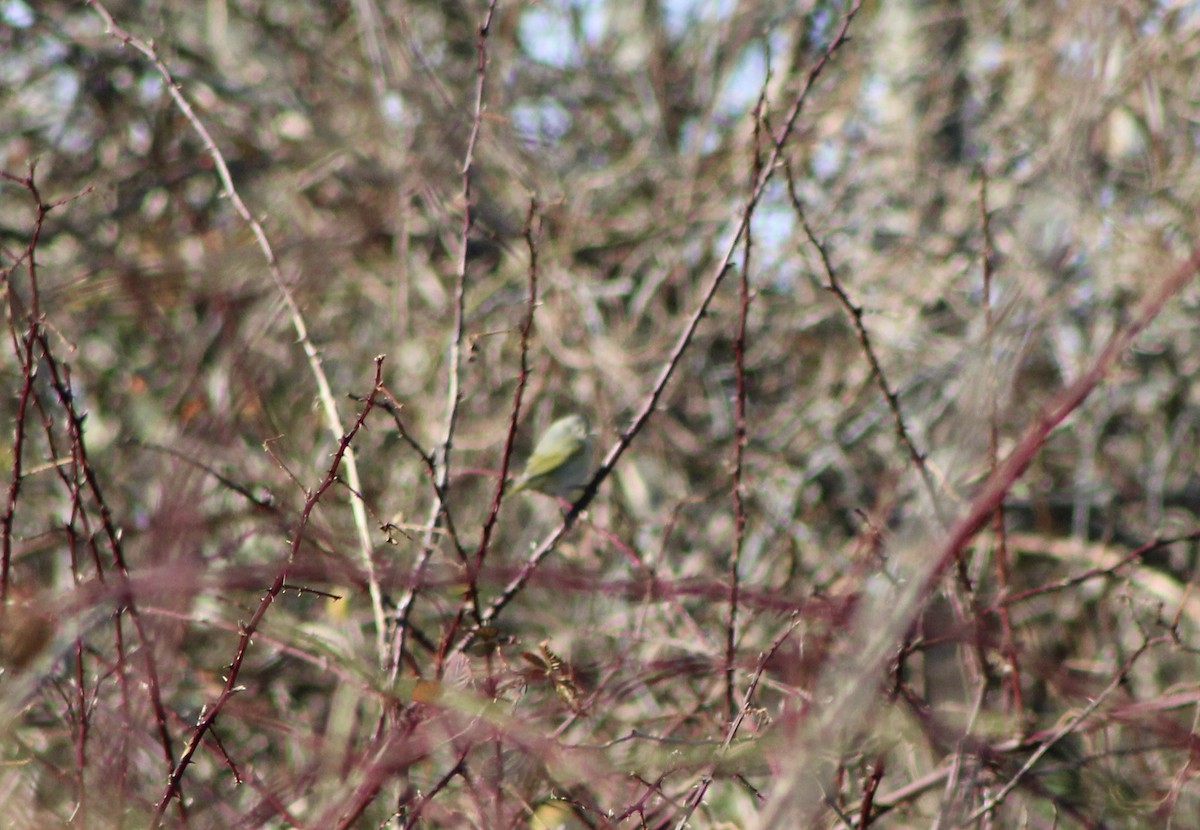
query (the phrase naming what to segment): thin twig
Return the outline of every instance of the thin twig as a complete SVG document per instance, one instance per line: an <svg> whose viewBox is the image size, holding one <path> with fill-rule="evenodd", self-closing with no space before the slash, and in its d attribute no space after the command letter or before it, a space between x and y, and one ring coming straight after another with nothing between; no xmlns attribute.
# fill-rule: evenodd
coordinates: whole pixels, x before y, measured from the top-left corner
<svg viewBox="0 0 1200 830"><path fill-rule="evenodd" d="M892 387L879 359L864 321L864 307L855 304L842 284L834 267L825 244L819 240L809 223L803 205L795 188L789 165L787 179L789 196L798 219L807 238L819 255L826 280L826 287L838 300L850 318L874 379L877 384L892 417L895 433L920 475L930 502L940 523L945 526L948 522L938 494L938 489L928 465L925 454L918 449L903 418L898 394Z"/></svg>
<svg viewBox="0 0 1200 830"><path fill-rule="evenodd" d="M319 485L308 495L292 535L292 542L287 556L249 621L240 626L238 644L233 658L227 669L223 688L215 701L204 709L183 753L169 776L167 787L156 806L153 828L159 826L164 812L171 801L179 795L182 780L198 747L231 697L242 688L236 683L252 639L267 612L286 584L288 575L301 546L310 516L323 495L336 481L340 466L349 449L350 444L373 407L381 383L383 358L378 356L375 361L375 374L372 392L350 429L341 435L330 466Z"/></svg>
<svg viewBox="0 0 1200 830"><path fill-rule="evenodd" d="M1044 741L1037 748L1022 767L1002 786L1000 790L990 797L978 808L960 821L957 826L964 827L969 826L996 808L1015 788L1026 773L1030 771L1050 749L1062 739L1073 732L1076 727L1090 717L1107 699L1110 695L1124 684L1130 671L1137 659L1153 645L1154 641L1144 640L1130 656L1108 685L1083 709L1067 719Z"/></svg>
<svg viewBox="0 0 1200 830"><path fill-rule="evenodd" d="M983 246L981 260L985 322L985 342L988 365L992 367L988 373L989 383L989 471L994 472L998 466L999 452L999 391L997 387L998 369L995 365L994 334L994 319L992 299L992 270L993 246L988 198L988 179L986 170L980 168L979 207ZM1020 667L1015 637L1007 604L1001 604L998 610L1002 635L1002 650L1009 667L1007 682L1014 714L1018 723L1023 722L1023 705ZM993 533L995 537L995 562L998 594L1005 598L1010 588L1008 541L1003 498L996 509L993 519Z"/></svg>
<svg viewBox="0 0 1200 830"><path fill-rule="evenodd" d="M270 274L284 302L299 343L305 354L316 385L327 428L334 437L342 436L342 420L317 348L310 338L305 321L293 294L284 277L277 258L261 223L252 214L239 193L223 153L183 93L182 88L151 43L139 39L120 27L106 8L97 0L86 0L104 22L109 33L124 44L132 47L146 57L162 77L167 91L180 111L196 132L214 164L224 192L236 212L249 227L264 257ZM358 540L359 555L367 575L374 620L376 649L381 668L385 665L387 653L385 630L386 626L381 590L375 572L367 514L359 498L349 500ZM347 479L352 490L361 494L362 488L354 451L347 449L344 460Z"/></svg>
<svg viewBox="0 0 1200 830"><path fill-rule="evenodd" d="M726 628L725 657L725 693L727 717L732 720L737 713L735 682L736 647L740 584L740 572L747 518L743 489L744 458L747 435L747 418L746 413L747 391L745 368L746 334L750 302L749 275L751 264L753 236L752 230L753 208L749 207L747 211L742 258L738 284L739 296L738 315L733 342L733 360L735 377L733 463L731 494L734 518L734 533L729 568L729 611ZM755 124L752 147L751 184L762 176L762 158L760 149L766 104L766 94L771 75L769 70L765 75L753 116Z"/></svg>
<svg viewBox="0 0 1200 830"><path fill-rule="evenodd" d="M447 492L450 480L452 449L461 396L461 367L464 332L469 240L474 222L472 207L473 190L471 181L475 150L482 124L487 73L487 40L497 0L491 0L476 36L476 81L470 132L461 167L461 197L463 212L454 295L454 320L449 349L446 396L447 408L440 449L436 458L436 488L442 496ZM393 637L389 670L392 678L397 677L405 649L408 625L417 596L417 588L432 556L434 531L443 512L443 498L439 497L431 507L427 521L423 547L414 566L410 586L397 611L397 627ZM477 621L483 619L476 596L470 598Z"/></svg>
<svg viewBox="0 0 1200 830"><path fill-rule="evenodd" d="M1113 576L1119 570L1129 564L1145 557L1149 553L1177 543L1200 541L1200 529L1177 537L1155 539L1130 551L1110 566L1091 568L1081 573L1050 583L1037 586L1009 595L1002 595L995 604L998 612L1000 607L1007 607L1027 600L1034 597L1065 590L1074 587L1101 576Z"/></svg>
<svg viewBox="0 0 1200 830"><path fill-rule="evenodd" d="M485 622L492 622L514 598L547 555L555 549L593 498L601 485L654 413L663 394L678 367L726 274L746 230L750 213L760 200L783 159L783 151L793 132L813 86L835 53L847 42L849 26L861 7L862 0L857 0L845 16L838 31L810 70L801 88L797 93L780 129L773 137L771 151L763 165L762 170L738 216L731 235L695 308L685 323L648 394L626 429L619 434L617 441L604 458L580 497L566 514L560 524L535 547L517 575L489 605L483 616ZM464 650L475 638L469 634L455 646L454 652Z"/></svg>
<svg viewBox="0 0 1200 830"><path fill-rule="evenodd" d="M85 526L87 543L98 578L105 581L105 564L101 559L97 534L92 532L84 505L85 491L98 510L103 537L112 559L112 567L120 577L118 609L112 620L117 653L116 668L123 707L130 707L132 695L128 676L123 621L127 613L143 646L141 653L146 674L145 689L155 716L156 735L168 767L175 762L154 650L133 591L129 588L129 573L119 530L90 459L84 435L84 415L76 405L69 365L55 359L40 310L36 250L46 215L53 209L77 197L68 197L49 204L43 201L35 181L32 167L24 179L4 172L3 178L25 186L37 205L34 228L23 258L27 266L30 284L28 323L18 357L24 376L19 407L18 437L24 434L24 422L30 401L41 411L46 438L55 457L54 420L32 387L39 362L64 413L70 448L70 473L58 464L53 467L71 494L71 517L66 530L71 536L76 520ZM14 469L4 521L5 550L0 588L7 588L11 525L21 480L20 444L14 447ZM84 759L87 717L82 709L78 725L76 759ZM72 546L72 569L77 579L81 573ZM16 295L9 289L10 301L16 303ZM182 802L179 807L181 819L185 817ZM6 609L0 603L0 616ZM77 652L82 648L77 640Z"/></svg>
<svg viewBox="0 0 1200 830"><path fill-rule="evenodd" d="M759 682L767 664L795 629L801 623L801 618L796 617L775 639L766 651L760 654L757 666L744 695L736 716L728 726L725 737L717 753L719 757L728 751L748 712ZM696 785L684 808L674 830L684 830L694 811L702 801L716 774L716 763Z"/></svg>
<svg viewBox="0 0 1200 830"><path fill-rule="evenodd" d="M513 400L509 423L501 458L499 475L488 514L483 525L474 568L470 576L472 594L477 595L477 574L482 569L499 514L515 444L524 395L529 379L528 349L537 303L538 281L538 252L535 229L538 217L537 198L531 197L523 232L530 258L527 283L528 289L526 313L520 329L517 383L513 393Z"/></svg>

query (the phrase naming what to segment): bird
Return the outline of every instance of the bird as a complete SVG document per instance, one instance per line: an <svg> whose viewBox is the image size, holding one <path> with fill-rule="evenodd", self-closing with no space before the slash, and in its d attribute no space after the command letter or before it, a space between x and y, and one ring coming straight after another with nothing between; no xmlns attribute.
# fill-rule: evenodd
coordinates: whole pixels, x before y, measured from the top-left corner
<svg viewBox="0 0 1200 830"><path fill-rule="evenodd" d="M591 433L587 419L579 414L571 414L554 421L541 436L527 460L524 470L515 482L509 496L527 489L556 497L567 498L586 484L591 471L592 457Z"/></svg>

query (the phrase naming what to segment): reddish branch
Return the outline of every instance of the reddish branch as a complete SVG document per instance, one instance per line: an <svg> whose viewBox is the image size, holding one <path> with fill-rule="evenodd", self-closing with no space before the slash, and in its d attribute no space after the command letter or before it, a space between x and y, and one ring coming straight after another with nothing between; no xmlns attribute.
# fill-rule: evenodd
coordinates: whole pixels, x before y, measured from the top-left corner
<svg viewBox="0 0 1200 830"><path fill-rule="evenodd" d="M84 506L84 497L89 494L97 509L104 539L111 554L112 566L120 577L118 607L113 623L117 652L117 675L122 693L122 705L128 707L131 696L122 623L126 611L144 648L139 649L145 666L147 695L156 718L156 735L167 763L172 765L174 757L153 649L148 646L154 640L149 636L133 594L128 585L129 573L116 524L90 459L84 438L84 415L77 409L67 366L58 361L47 337L39 303L36 250L47 213L77 197L73 196L49 203L43 201L31 170L24 178L1 172L0 176L25 188L36 202L36 215L33 232L24 254L12 270L24 260L29 274L30 292L27 325L18 353L23 375L9 497L3 520L3 565L0 569L0 600L7 591L11 551L12 523L20 490L22 448L29 402L40 408L49 445L54 448L53 419L32 387L35 374L41 370L65 414L71 461L69 476L58 464L55 468L71 493L72 514L67 533L73 536L75 520L84 524L98 579L105 582L105 565L100 556L96 535L87 527L88 513ZM87 712L80 707L75 752L77 764L86 761ZM77 560L71 563L77 580L82 578ZM9 301L14 310L18 300L9 288ZM77 671L82 658L77 644L76 659Z"/></svg>
<svg viewBox="0 0 1200 830"><path fill-rule="evenodd" d="M526 313L520 331L519 356L519 370L505 442L501 458L499 477L494 491L491 505L483 526L474 569L470 575L472 593L477 594L478 572L483 566L498 517L516 437L522 406L523 396L529 379L528 349L537 301L538 279L538 253L535 230L538 206L535 198L531 198L524 228L524 236L530 257L527 286L528 290Z"/></svg>
<svg viewBox="0 0 1200 830"><path fill-rule="evenodd" d="M1138 336L1158 314L1169 299L1179 292L1200 270L1200 249L1197 249L1145 296L1126 325L1116 331L1098 356L1083 374L1056 396L1033 423L1028 426L1012 451L989 477L969 505L966 513L953 524L937 551L936 564L926 580L921 599L927 598L946 569L955 561L964 547L984 525L998 508L1014 482L1020 477L1039 451L1051 432L1079 407L1101 382L1118 359L1127 351Z"/></svg>
<svg viewBox="0 0 1200 830"><path fill-rule="evenodd" d="M729 613L726 629L725 656L725 694L727 717L732 721L737 712L735 681L736 640L740 584L740 569L747 519L743 489L743 469L747 430L746 406L747 396L745 368L746 334L750 300L749 279L752 249L752 219L753 207L748 207L739 282L739 308L733 344L733 357L735 380L735 427L731 494L734 517L734 536L729 568ZM761 88L754 114L755 124L752 151L751 184L762 176L762 159L760 147L769 78L769 72Z"/></svg>
<svg viewBox="0 0 1200 830"><path fill-rule="evenodd" d="M979 203L983 248L981 255L986 351L989 362L994 360L994 326L992 301L992 268L993 246L987 194L987 173L981 169ZM1020 722L1023 714L1020 668L1015 639L1007 604L999 607L999 615L1003 639L1002 650L1009 667L1007 682L1014 712ZM993 516L993 531L995 538L995 561L998 589L1001 596L1008 595L1010 580L1004 502L1000 502ZM996 372L991 371L991 379L989 423L989 468L993 472L997 469L999 454L999 434L998 391L995 386Z"/></svg>
<svg viewBox="0 0 1200 830"><path fill-rule="evenodd" d="M458 409L462 395L460 388L461 354L464 334L469 238L474 225L472 176L475 150L482 124L487 75L487 42L497 1L490 1L476 39L476 81L470 132L461 168L461 186L463 213L454 295L454 318L448 365L446 421L439 456L436 460L437 475L435 487L439 495L431 510L426 529L426 542L413 567L412 586L401 602L397 614L398 623L394 632L389 669L392 678L396 677L404 654L412 610L417 598L417 586L433 553L432 535L444 510L444 495L449 487L451 454ZM469 597L470 607L477 622L483 619L478 599L473 586Z"/></svg>
<svg viewBox="0 0 1200 830"><path fill-rule="evenodd" d="M193 729L183 753L169 776L167 787L156 806L154 825L158 825L166 809L172 800L179 796L182 780L198 747L231 697L240 689L237 680L252 639L267 612L286 584L289 572L302 544L309 518L323 495L336 481L339 468L350 444L373 407L381 384L383 358L375 358L375 373L372 391L350 430L343 434L333 455L333 461L318 487L308 494L293 533L292 542L288 555L249 621L241 627L237 647L227 671L223 688L215 701L204 709L198 722Z"/></svg>

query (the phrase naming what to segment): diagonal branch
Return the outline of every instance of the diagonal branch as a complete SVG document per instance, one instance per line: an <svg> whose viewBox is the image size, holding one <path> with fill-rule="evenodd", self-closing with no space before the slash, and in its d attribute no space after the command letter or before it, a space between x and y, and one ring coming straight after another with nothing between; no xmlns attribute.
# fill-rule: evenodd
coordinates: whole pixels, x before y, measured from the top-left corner
<svg viewBox="0 0 1200 830"><path fill-rule="evenodd" d="M581 496L556 528L536 546L518 573L492 602L482 616L484 622L492 622L519 592L543 560L570 530L581 513L594 497L600 486L650 419L680 363L724 278L729 271L752 213L783 160L783 150L792 135L809 94L818 78L833 56L847 42L849 26L863 3L857 0L847 13L837 33L810 70L802 87L797 93L780 129L772 139L772 147L745 203L739 212L734 229L696 307L682 328L649 393L629 425L619 436L617 442L608 452ZM475 634L469 632L453 649L460 652L473 641Z"/></svg>

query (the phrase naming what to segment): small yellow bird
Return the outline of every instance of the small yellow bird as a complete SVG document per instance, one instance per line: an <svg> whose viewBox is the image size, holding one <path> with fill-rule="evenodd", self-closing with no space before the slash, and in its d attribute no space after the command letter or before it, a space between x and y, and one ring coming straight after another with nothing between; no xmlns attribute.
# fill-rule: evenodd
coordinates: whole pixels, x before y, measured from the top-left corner
<svg viewBox="0 0 1200 830"><path fill-rule="evenodd" d="M574 414L559 419L552 423L537 442L526 463L525 469L510 491L510 495L525 490L532 490L560 498L569 498L573 492L578 491L587 483L591 471L592 459L591 433L588 422L582 415Z"/></svg>

